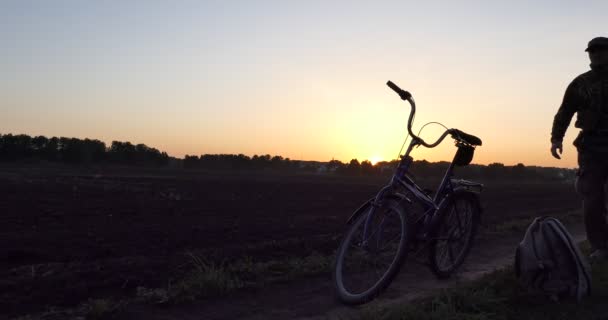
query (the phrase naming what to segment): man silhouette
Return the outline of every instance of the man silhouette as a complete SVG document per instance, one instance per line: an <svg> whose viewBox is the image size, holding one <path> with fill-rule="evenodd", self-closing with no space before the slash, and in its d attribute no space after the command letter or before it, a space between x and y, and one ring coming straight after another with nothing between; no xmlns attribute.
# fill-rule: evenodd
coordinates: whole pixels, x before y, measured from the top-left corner
<svg viewBox="0 0 608 320"><path fill-rule="evenodd" d="M596 260L608 258L608 225L606 221L606 201L604 187L608 179L608 38L602 37L596 37L589 42L586 50L589 54L591 70L582 74L573 80L567 88L561 105L554 118L551 136L551 154L559 160L562 152L562 140L574 113L578 113L575 127L582 129L573 144L577 147L579 169L577 173L576 190L583 198L583 209L587 238L592 247L591 259Z"/></svg>

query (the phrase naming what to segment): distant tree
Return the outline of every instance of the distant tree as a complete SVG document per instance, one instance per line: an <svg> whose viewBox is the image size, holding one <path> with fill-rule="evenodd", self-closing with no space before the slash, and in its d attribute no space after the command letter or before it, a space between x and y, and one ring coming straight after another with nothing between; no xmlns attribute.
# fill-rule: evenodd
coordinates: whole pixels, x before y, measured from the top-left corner
<svg viewBox="0 0 608 320"><path fill-rule="evenodd" d="M49 141L45 136L37 136L32 139L32 144L33 152L36 157L43 158L44 158L44 152L46 148Z"/></svg>
<svg viewBox="0 0 608 320"><path fill-rule="evenodd" d="M252 167L256 169L262 169L267 168L271 166L271 156L267 154L265 155L260 155L262 156L255 155L253 156L252 161Z"/></svg>
<svg viewBox="0 0 608 320"><path fill-rule="evenodd" d="M285 158L283 162L283 170L291 170L295 168L296 163L289 158Z"/></svg>
<svg viewBox="0 0 608 320"><path fill-rule="evenodd" d="M86 149L84 141L74 138L66 138L62 137L60 140L60 151L61 157L64 161L72 163L82 163L89 160L85 150Z"/></svg>
<svg viewBox="0 0 608 320"><path fill-rule="evenodd" d="M271 167L277 169L281 168L283 165L283 157L279 156L275 156L270 159L271 164Z"/></svg>
<svg viewBox="0 0 608 320"><path fill-rule="evenodd" d="M338 172L342 171L345 166L345 164L338 160L331 159L333 160L329 161L327 167L329 172Z"/></svg>
<svg viewBox="0 0 608 320"><path fill-rule="evenodd" d="M190 155L186 155L184 159L184 160L183 164L185 168L195 168L200 166L200 160L198 156Z"/></svg>
<svg viewBox="0 0 608 320"><path fill-rule="evenodd" d="M115 163L126 164L135 164L136 148L132 143L128 142L113 141L110 147L108 152L110 161Z"/></svg>
<svg viewBox="0 0 608 320"><path fill-rule="evenodd" d="M29 135L21 134L15 136L16 142L17 154L25 158L30 158L32 155L33 157L32 139Z"/></svg>
<svg viewBox="0 0 608 320"><path fill-rule="evenodd" d="M29 158L33 156L33 150L31 141L31 137L23 134L17 135L8 134L2 136L2 141L0 144L0 159L7 161L14 161L20 159L25 159Z"/></svg>
<svg viewBox="0 0 608 320"><path fill-rule="evenodd" d="M491 163L487 166L490 168L503 168L506 166L502 163L500 163L494 162L496 163Z"/></svg>
<svg viewBox="0 0 608 320"><path fill-rule="evenodd" d="M163 153L162 151L158 160L158 165L161 166L165 166L169 165L171 158L167 153L163 151Z"/></svg>
<svg viewBox="0 0 608 320"><path fill-rule="evenodd" d="M366 160L363 160L360 165L360 169L362 174L369 175L375 173L374 167L370 161Z"/></svg>
<svg viewBox="0 0 608 320"><path fill-rule="evenodd" d="M501 176L504 176L506 172L504 164L500 163L491 163L487 166L486 171L486 176L493 179L497 178Z"/></svg>
<svg viewBox="0 0 608 320"><path fill-rule="evenodd" d="M234 159L234 163L233 167L234 169L238 169L240 170L249 168L251 164L251 159L247 156L243 154L238 154Z"/></svg>
<svg viewBox="0 0 608 320"><path fill-rule="evenodd" d="M346 170L348 174L355 175L359 174L361 171L361 166L358 160L356 159L352 159L347 166Z"/></svg>
<svg viewBox="0 0 608 320"><path fill-rule="evenodd" d="M56 161L60 160L59 149L59 138L55 137L49 138L42 152L42 158L48 161Z"/></svg>
<svg viewBox="0 0 608 320"><path fill-rule="evenodd" d="M81 151L80 149L81 156L81 160L86 163L92 162L97 163L101 162L105 160L106 146L104 142L97 140L85 139L81 145Z"/></svg>
<svg viewBox="0 0 608 320"><path fill-rule="evenodd" d="M58 161L72 163L99 163L107 161L124 164L157 165L168 165L170 157L166 153L142 144L134 146L129 142L114 141L110 148L106 148L105 143L99 140L58 137L47 138L42 136L31 137L27 135L0 135L0 160L7 161L32 160Z"/></svg>
<svg viewBox="0 0 608 320"><path fill-rule="evenodd" d="M525 176L527 171L525 165L521 163L518 163L518 164L512 167L512 172L513 176L517 178L521 178Z"/></svg>

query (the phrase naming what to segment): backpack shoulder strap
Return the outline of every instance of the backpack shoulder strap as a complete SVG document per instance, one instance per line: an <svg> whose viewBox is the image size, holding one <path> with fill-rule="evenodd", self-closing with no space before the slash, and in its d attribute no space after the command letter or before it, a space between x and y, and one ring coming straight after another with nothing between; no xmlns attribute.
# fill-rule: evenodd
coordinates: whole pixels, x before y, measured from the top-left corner
<svg viewBox="0 0 608 320"><path fill-rule="evenodd" d="M591 291L591 276L590 267L571 235L560 221L554 218L550 218L549 225L557 231L556 232L569 249L576 263L579 279L579 283L582 279L586 284L585 288L586 290L585 294L589 295ZM582 298L582 292L578 292L578 299Z"/></svg>
<svg viewBox="0 0 608 320"><path fill-rule="evenodd" d="M545 275L547 264L542 260L539 254L538 242L538 238L537 234L540 226L541 218L535 218L533 222L528 227L524 235L524 237L516 249L515 260L515 270L516 276L522 280L527 284L537 288L543 285L545 280Z"/></svg>

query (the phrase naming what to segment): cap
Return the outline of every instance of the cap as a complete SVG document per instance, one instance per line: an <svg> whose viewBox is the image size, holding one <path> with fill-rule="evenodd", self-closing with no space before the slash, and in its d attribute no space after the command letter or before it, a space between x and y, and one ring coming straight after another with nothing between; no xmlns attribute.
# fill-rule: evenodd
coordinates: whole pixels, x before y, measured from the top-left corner
<svg viewBox="0 0 608 320"><path fill-rule="evenodd" d="M604 47L608 48L608 38L604 37L596 37L589 41L588 45L585 51L587 51L587 53L590 49L600 47Z"/></svg>

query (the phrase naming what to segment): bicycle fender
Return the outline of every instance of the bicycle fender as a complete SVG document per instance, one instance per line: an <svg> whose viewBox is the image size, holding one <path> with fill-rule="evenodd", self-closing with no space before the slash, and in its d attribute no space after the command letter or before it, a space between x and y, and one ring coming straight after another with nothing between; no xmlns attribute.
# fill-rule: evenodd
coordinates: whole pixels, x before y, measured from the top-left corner
<svg viewBox="0 0 608 320"><path fill-rule="evenodd" d="M367 210L371 205L375 197L373 197L368 200L356 210L351 215L347 220L346 224L350 224L355 220L363 213L367 211Z"/></svg>
<svg viewBox="0 0 608 320"><path fill-rule="evenodd" d="M480 210L476 211L480 214L476 217L481 223L481 215L484 211L480 200L480 192L476 190L473 190L465 188L455 188L454 193L454 195L462 196L470 198L477 207Z"/></svg>

